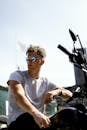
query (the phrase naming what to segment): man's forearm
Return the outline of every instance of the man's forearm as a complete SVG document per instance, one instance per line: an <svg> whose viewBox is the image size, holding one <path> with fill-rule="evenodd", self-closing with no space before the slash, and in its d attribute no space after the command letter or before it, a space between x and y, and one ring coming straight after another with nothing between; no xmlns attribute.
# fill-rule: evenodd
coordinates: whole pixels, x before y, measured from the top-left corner
<svg viewBox="0 0 87 130"><path fill-rule="evenodd" d="M38 113L39 113L38 109L32 104L31 103L27 98L25 95L17 94L15 96L16 102L21 109L25 112L27 112L33 116Z"/></svg>

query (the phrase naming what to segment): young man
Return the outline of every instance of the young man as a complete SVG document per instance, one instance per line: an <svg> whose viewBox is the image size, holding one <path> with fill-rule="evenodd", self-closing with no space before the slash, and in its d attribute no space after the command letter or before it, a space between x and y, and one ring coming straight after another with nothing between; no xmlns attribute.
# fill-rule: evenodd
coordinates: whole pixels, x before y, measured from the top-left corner
<svg viewBox="0 0 87 130"><path fill-rule="evenodd" d="M16 71L11 74L9 79L7 83L8 83L9 89L9 106L8 111L9 109L8 122L8 129L10 130L14 130L23 129L21 130L29 129L33 130L34 129L38 130L42 128L51 130L51 123L50 118L43 113L44 111L44 104L47 103L51 102L54 98L54 96L59 95L65 97L63 98L67 98L72 97L72 93L70 91L58 86L53 83L52 83L46 78L40 77L40 70L45 61L46 54L45 49L40 47L41 46L33 46L31 45L27 50L26 54L27 56L26 60L27 62L27 68L29 68L25 71Z"/></svg>

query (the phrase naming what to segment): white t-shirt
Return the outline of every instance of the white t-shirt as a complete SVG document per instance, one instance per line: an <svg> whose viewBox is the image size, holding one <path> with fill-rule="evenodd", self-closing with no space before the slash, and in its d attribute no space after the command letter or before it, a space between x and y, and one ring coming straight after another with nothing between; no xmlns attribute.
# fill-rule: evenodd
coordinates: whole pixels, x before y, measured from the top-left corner
<svg viewBox="0 0 87 130"><path fill-rule="evenodd" d="M50 82L45 78L39 77L41 78L33 80L29 75L27 71L17 71L13 72L10 76L8 82L9 80L13 80L17 81L22 84L25 92L26 96L29 100L39 111L43 112L44 110L44 103L43 98L44 94L50 90L52 90L56 88L56 85ZM8 103L9 101L8 106L8 124L9 124L13 121L20 115L23 113L25 112L17 105L17 104L14 97L13 96L10 91L11 91L9 86L8 93Z"/></svg>

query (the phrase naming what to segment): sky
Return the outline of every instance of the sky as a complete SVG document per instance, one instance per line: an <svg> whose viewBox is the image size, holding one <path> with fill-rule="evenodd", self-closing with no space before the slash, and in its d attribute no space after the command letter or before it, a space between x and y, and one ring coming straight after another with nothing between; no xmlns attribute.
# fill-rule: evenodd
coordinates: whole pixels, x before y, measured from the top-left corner
<svg viewBox="0 0 87 130"><path fill-rule="evenodd" d="M68 56L58 49L58 45L60 44L65 47L68 51L72 52L73 46L73 42L69 33L69 29L71 29L75 34L79 34L83 47L87 47L87 0L0 0L0 85L5 86L7 86L7 81L9 78L11 72L15 71L18 67L22 70L28 69L25 67L27 67L25 57L25 51L24 47L29 45L32 44L39 45L45 48L47 52L47 55L45 63L42 67L41 72L41 76L45 76L50 80L61 86L67 87L68 86L72 86L75 84L75 80L73 64L70 62ZM80 43L76 43L77 45Z"/></svg>

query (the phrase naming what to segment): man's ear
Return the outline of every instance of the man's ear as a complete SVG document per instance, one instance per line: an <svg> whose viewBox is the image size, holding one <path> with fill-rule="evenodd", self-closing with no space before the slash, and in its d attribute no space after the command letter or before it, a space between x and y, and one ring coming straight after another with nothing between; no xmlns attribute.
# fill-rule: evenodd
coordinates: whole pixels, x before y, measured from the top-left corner
<svg viewBox="0 0 87 130"><path fill-rule="evenodd" d="M40 63L40 65L43 65L45 61L43 60L41 60Z"/></svg>

